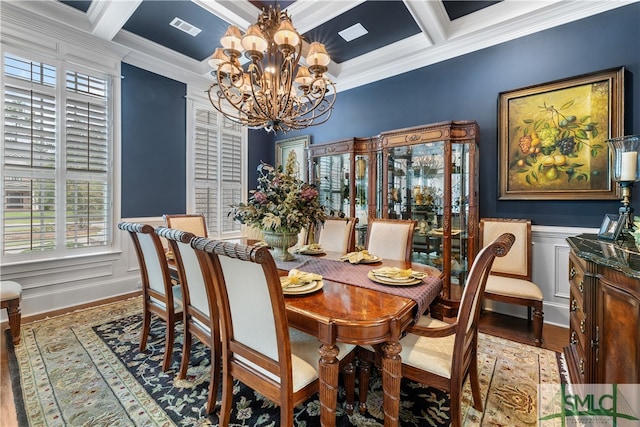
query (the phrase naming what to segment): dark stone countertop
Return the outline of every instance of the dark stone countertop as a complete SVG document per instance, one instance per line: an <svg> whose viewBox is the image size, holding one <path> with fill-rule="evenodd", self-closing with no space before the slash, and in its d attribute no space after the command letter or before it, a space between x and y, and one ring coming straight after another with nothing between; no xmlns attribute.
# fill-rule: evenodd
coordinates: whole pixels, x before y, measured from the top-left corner
<svg viewBox="0 0 640 427"><path fill-rule="evenodd" d="M640 253L632 240L614 241L599 239L596 234L583 234L576 236L567 238L567 240L576 255L581 258L602 266L618 271L631 278L640 279Z"/></svg>

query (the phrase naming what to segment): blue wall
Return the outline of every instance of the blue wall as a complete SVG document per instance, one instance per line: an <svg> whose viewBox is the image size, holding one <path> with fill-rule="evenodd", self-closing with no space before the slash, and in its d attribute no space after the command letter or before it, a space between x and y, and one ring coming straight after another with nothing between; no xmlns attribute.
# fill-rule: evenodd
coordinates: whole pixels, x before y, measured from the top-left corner
<svg viewBox="0 0 640 427"><path fill-rule="evenodd" d="M626 113L626 134L640 133L640 82L640 3L628 6L426 67L378 82L339 93L332 117L326 124L276 137L280 139L309 133L313 143L326 142L352 137L374 136L383 131L449 120L476 120L480 128L480 216L485 217L499 217L530 218L534 224L564 226L599 227L605 213L616 213L620 205L616 200L595 201L498 201L498 165L497 102L499 93L533 85L616 67L624 66L629 72L625 81L628 92L625 105ZM640 213L640 188L636 188L633 204Z"/></svg>
<svg viewBox="0 0 640 427"><path fill-rule="evenodd" d="M186 84L122 63L122 79L122 218L160 216L166 213L186 213Z"/></svg>

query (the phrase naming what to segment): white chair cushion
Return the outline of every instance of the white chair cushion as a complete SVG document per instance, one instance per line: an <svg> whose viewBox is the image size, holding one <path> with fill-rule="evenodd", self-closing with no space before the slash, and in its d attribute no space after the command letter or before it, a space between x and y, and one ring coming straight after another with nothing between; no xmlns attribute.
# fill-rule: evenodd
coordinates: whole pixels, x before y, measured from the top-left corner
<svg viewBox="0 0 640 427"><path fill-rule="evenodd" d="M486 285L485 292L493 293L508 296L524 298L543 301L543 295L541 290L535 283L525 280L493 275L489 275Z"/></svg>
<svg viewBox="0 0 640 427"><path fill-rule="evenodd" d="M438 375L447 378L451 378L451 367L455 335L453 334L445 337L437 338L427 338L412 334L409 334L400 340L402 347L400 355L403 364L415 367ZM434 319L429 316L422 316L416 324L419 326L435 328L449 325L447 323ZM364 346L364 348L370 351L374 351L371 346Z"/></svg>
<svg viewBox="0 0 640 427"><path fill-rule="evenodd" d="M12 281L0 281L0 300L3 301L11 300L16 298L20 298L22 293L22 288L20 284L16 282Z"/></svg>

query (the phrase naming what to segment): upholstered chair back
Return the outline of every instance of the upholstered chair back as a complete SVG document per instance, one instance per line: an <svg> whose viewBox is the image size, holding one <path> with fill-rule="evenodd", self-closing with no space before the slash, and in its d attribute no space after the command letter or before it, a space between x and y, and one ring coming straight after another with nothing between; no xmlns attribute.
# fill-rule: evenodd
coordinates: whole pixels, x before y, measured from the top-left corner
<svg viewBox="0 0 640 427"><path fill-rule="evenodd" d="M358 219L353 217L341 218L335 217L325 218L324 222L320 227L318 242L322 247L326 251L342 253L343 254L355 250L355 229Z"/></svg>
<svg viewBox="0 0 640 427"><path fill-rule="evenodd" d="M482 244L487 244L493 241L503 233L507 232L515 235L515 241L511 250L505 257L495 259L491 272L495 275L502 275L512 277L518 276L526 280L531 280L531 239L530 235L531 231L531 224L529 220L506 219L498 219L484 218L481 223L481 238Z"/></svg>
<svg viewBox="0 0 640 427"><path fill-rule="evenodd" d="M389 259L410 262L413 242L413 234L415 229L416 221L412 220L376 219L369 220L369 228L367 248L370 254Z"/></svg>
<svg viewBox="0 0 640 427"><path fill-rule="evenodd" d="M165 214L164 216L166 227L176 229L183 231L189 232L198 237L207 237L208 235L205 217L201 214L175 214L171 215Z"/></svg>

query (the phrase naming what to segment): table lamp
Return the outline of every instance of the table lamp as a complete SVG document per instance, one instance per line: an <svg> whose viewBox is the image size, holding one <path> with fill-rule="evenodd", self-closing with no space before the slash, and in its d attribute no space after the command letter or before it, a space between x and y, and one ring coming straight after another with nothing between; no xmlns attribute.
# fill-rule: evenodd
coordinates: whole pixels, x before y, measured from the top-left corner
<svg viewBox="0 0 640 427"><path fill-rule="evenodd" d="M612 176L613 180L619 183L622 194L622 205L619 209L619 221L622 221L623 227L622 231L627 233L632 232L634 228L633 221L633 209L631 206L631 189L634 183L640 180L640 157L638 154L640 150L640 135L631 135L609 139L606 141L610 149L610 156Z"/></svg>

